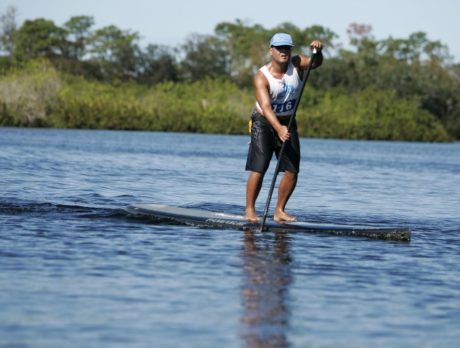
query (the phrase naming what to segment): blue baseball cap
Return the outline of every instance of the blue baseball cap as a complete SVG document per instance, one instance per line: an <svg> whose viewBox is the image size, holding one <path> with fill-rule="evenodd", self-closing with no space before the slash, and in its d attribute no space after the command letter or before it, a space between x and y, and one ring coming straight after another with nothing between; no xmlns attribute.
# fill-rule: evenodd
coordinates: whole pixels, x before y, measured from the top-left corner
<svg viewBox="0 0 460 348"><path fill-rule="evenodd" d="M289 34L283 33L277 33L273 35L270 41L270 46L294 46L292 38Z"/></svg>

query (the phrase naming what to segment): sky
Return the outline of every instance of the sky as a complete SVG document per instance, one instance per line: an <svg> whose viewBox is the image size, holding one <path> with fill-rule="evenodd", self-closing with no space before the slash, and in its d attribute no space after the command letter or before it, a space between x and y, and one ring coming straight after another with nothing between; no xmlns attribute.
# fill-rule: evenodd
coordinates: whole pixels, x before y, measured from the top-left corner
<svg viewBox="0 0 460 348"><path fill-rule="evenodd" d="M284 0L280 1L270 0L225 0L46 0L0 0L0 13L5 13L8 6L14 6L18 11L18 25L27 19L46 18L54 21L56 25L62 26L71 16L84 15L94 16L96 28L112 24L121 29L134 31L139 33L144 44L162 44L174 47L184 43L190 34L213 34L215 26L222 22L234 22L237 18L249 25L259 24L268 30L284 22L290 22L301 28L317 25L327 28L339 35L338 43L348 44L346 30L351 22L372 25L374 37L378 40L389 38L407 38L410 34L420 31L425 32L430 40L438 40L447 45L455 62L460 62L460 40L458 36L460 32L460 0L388 0L384 1L366 0Z"/></svg>

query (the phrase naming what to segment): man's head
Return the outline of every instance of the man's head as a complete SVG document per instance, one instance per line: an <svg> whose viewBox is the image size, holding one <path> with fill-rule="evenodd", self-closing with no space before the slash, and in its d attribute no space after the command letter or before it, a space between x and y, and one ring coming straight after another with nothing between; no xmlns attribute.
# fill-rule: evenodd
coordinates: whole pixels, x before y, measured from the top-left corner
<svg viewBox="0 0 460 348"><path fill-rule="evenodd" d="M294 46L292 38L289 34L283 33L277 33L272 36L270 43L270 53L272 58L280 62L286 61L289 59L291 52L291 48Z"/></svg>

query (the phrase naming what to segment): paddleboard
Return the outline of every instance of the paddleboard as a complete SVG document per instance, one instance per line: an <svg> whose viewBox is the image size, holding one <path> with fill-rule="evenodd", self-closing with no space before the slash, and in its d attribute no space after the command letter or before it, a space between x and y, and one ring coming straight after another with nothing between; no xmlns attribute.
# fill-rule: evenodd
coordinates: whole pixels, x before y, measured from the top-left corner
<svg viewBox="0 0 460 348"><path fill-rule="evenodd" d="M230 214L219 212L214 212L202 209L178 207L156 204L134 204L126 209L130 215L154 220L158 222L165 222L179 224L186 224L200 227L219 228L227 228L243 230L246 229L260 229L260 223L249 223L242 215ZM284 232L325 233L343 236L356 236L369 238L390 240L409 241L411 236L411 231L407 228L394 227L358 226L303 222L278 223L272 220L267 220L263 231Z"/></svg>

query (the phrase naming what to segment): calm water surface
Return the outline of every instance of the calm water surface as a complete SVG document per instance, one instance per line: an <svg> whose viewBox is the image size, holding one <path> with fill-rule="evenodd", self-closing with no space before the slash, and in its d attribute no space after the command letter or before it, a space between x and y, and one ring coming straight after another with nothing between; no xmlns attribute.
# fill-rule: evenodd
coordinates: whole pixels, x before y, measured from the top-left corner
<svg viewBox="0 0 460 348"><path fill-rule="evenodd" d="M383 224L409 226L413 232L411 242L406 243L312 234L282 234L206 229L185 226L163 225L137 220L125 213L124 207L137 202L161 203L242 214L244 207L246 174L244 168L248 137L131 132L19 129L0 129L0 347L378 347L460 347L460 145L345 141L303 139L301 173L297 189L287 208L301 220L348 224ZM257 207L262 212L272 172L269 173Z"/></svg>

